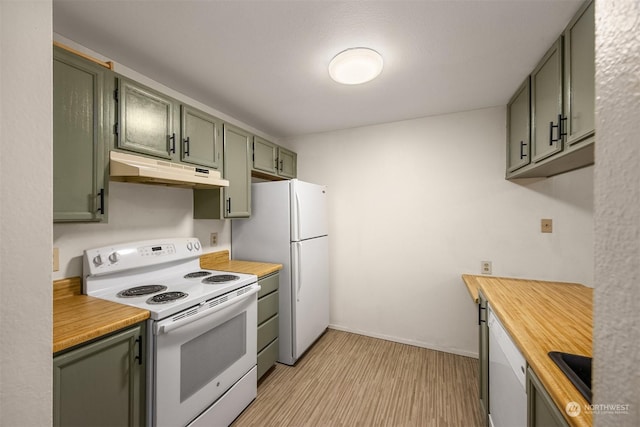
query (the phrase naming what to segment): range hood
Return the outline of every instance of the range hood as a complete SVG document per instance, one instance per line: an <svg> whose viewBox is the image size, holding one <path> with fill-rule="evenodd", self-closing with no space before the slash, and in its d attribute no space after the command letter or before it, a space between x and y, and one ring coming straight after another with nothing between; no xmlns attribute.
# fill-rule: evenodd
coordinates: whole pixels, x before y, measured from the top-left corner
<svg viewBox="0 0 640 427"><path fill-rule="evenodd" d="M131 182L197 189L211 189L229 186L229 181L221 178L220 172L204 168L191 166L114 151L110 151L110 179L116 181Z"/></svg>

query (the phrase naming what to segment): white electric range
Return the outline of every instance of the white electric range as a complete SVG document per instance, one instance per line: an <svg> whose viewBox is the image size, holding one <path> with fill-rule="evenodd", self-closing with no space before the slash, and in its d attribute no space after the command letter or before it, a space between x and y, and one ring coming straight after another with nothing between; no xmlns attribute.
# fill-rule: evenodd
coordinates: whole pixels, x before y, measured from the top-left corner
<svg viewBox="0 0 640 427"><path fill-rule="evenodd" d="M87 295L148 310L151 318L148 322L147 386L149 399L147 406L149 426L190 426L230 424L256 396L257 294L260 288L255 275L201 269L199 259L202 254L201 244L197 238L169 238L126 243L85 250L84 256L84 291Z"/></svg>

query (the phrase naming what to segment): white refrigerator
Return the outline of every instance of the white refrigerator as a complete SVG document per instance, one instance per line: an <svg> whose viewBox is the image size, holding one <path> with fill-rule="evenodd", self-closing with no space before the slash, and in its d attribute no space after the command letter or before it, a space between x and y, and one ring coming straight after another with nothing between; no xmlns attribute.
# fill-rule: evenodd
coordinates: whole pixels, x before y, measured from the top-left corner
<svg viewBox="0 0 640 427"><path fill-rule="evenodd" d="M329 292L327 187L297 180L252 183L252 211L250 219L232 219L232 258L283 264L283 268L280 273L279 302L279 362L292 366L325 330L329 324Z"/></svg>

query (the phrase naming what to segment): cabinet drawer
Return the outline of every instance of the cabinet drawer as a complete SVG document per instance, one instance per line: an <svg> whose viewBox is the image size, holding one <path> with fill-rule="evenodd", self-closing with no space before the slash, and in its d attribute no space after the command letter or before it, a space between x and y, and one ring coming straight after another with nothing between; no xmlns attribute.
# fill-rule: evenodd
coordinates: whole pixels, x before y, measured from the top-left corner
<svg viewBox="0 0 640 427"><path fill-rule="evenodd" d="M279 341L277 338L273 342L260 352L257 356L257 376L259 380L276 362L278 357L279 347Z"/></svg>
<svg viewBox="0 0 640 427"><path fill-rule="evenodd" d="M279 303L278 292L274 292L258 300L258 317L257 321L259 325L260 324L271 317L278 312L278 305Z"/></svg>
<svg viewBox="0 0 640 427"><path fill-rule="evenodd" d="M257 346L258 352L262 350L265 346L278 337L279 319L278 314L270 319L259 326L257 332L258 337L257 340Z"/></svg>
<svg viewBox="0 0 640 427"><path fill-rule="evenodd" d="M279 285L279 273L276 273L259 279L258 284L262 287L258 294L258 299L278 289Z"/></svg>

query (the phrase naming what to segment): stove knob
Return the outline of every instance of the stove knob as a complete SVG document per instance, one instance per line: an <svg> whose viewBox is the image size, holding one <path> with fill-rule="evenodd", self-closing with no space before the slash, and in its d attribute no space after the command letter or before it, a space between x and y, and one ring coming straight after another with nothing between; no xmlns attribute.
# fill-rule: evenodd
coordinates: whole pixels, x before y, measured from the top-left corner
<svg viewBox="0 0 640 427"><path fill-rule="evenodd" d="M188 242L187 245L186 244L188 250L191 251L193 249L193 245L192 242Z"/></svg>
<svg viewBox="0 0 640 427"><path fill-rule="evenodd" d="M109 257L108 256L110 262L114 263L118 262L120 258L120 255L116 252L114 252L110 254Z"/></svg>
<svg viewBox="0 0 640 427"><path fill-rule="evenodd" d="M200 250L200 246L199 242L195 241L197 242L194 242L194 246L195 250Z"/></svg>
<svg viewBox="0 0 640 427"><path fill-rule="evenodd" d="M103 260L101 255L97 254L93 259L93 262L95 266L99 266L103 264Z"/></svg>

